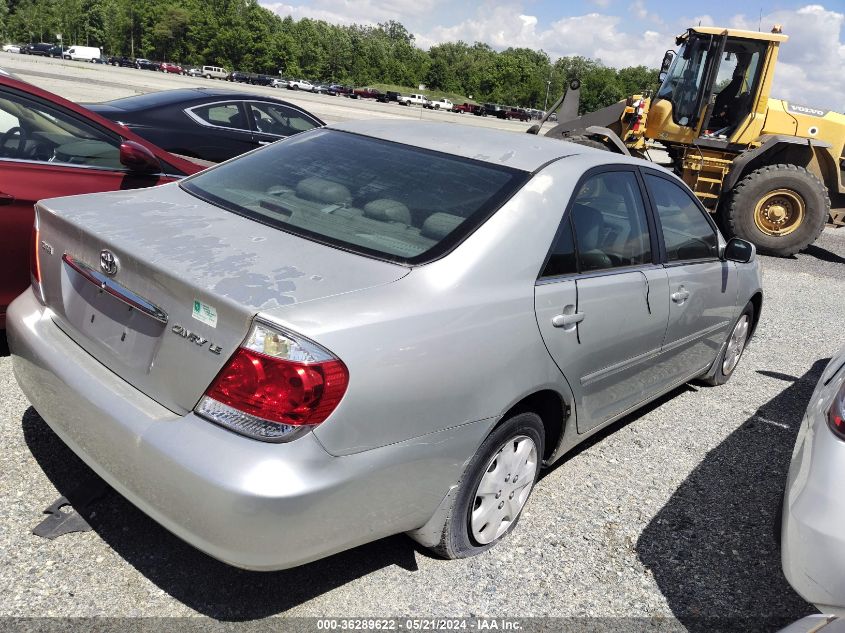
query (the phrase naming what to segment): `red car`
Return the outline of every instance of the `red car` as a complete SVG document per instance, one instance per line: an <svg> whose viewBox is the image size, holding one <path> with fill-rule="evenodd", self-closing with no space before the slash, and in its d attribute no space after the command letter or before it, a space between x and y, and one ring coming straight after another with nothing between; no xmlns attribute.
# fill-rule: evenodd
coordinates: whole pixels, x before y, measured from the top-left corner
<svg viewBox="0 0 845 633"><path fill-rule="evenodd" d="M166 62L162 62L160 65L161 72L184 75L184 69L179 65L174 63Z"/></svg>
<svg viewBox="0 0 845 633"><path fill-rule="evenodd" d="M146 187L176 180L202 170L202 166L169 153L143 139L122 126L69 101L22 81L0 75L0 207L0 250L3 260L0 275L0 328L4 328L7 305L30 284L29 254L34 222L33 204L38 200L78 194Z"/></svg>

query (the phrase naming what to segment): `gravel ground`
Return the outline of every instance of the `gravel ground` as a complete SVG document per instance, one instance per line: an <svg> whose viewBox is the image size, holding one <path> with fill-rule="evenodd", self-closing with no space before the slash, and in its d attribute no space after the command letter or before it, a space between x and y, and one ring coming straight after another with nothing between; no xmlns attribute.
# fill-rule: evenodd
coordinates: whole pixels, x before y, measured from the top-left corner
<svg viewBox="0 0 845 633"><path fill-rule="evenodd" d="M845 230L826 229L817 244L793 259L762 258L766 298L759 330L731 382L721 388L685 387L592 438L545 475L536 488L517 530L493 550L473 559L447 562L432 557L404 536L388 538L294 570L265 574L235 570L211 559L176 539L112 491L94 504L93 531L66 535L52 541L31 535L45 508L62 493L73 499L96 478L43 423L16 386L8 357L0 357L0 443L0 616L203 616L226 621L254 620L271 616L597 616L649 618L645 622L670 622L693 631L710 631L711 618L752 617L766 630L815 611L788 587L781 572L774 525L791 451L803 411L827 358L845 342L842 326L833 320L842 313L842 280L845 275Z"/></svg>

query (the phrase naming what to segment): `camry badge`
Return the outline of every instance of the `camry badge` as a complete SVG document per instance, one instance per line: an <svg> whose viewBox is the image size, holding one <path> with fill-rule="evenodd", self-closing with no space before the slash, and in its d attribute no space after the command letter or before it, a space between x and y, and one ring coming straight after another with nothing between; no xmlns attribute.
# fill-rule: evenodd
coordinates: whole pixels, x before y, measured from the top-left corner
<svg viewBox="0 0 845 633"><path fill-rule="evenodd" d="M100 269L106 274L110 276L114 276L118 270L119 266L119 262L116 256L110 251L105 249L100 252Z"/></svg>

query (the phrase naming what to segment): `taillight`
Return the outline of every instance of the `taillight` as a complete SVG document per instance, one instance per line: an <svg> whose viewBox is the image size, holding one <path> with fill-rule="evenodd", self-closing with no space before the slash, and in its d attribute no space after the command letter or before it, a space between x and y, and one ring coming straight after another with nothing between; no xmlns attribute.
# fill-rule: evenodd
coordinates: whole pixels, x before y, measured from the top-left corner
<svg viewBox="0 0 845 633"><path fill-rule="evenodd" d="M41 281L40 247L40 233L37 213L36 214L32 230L30 250L30 259L31 285L37 297L41 303L44 303L43 293Z"/></svg>
<svg viewBox="0 0 845 633"><path fill-rule="evenodd" d="M845 440L845 383L844 381L835 397L834 396L833 402L828 412L828 420L830 428L839 436Z"/></svg>
<svg viewBox="0 0 845 633"><path fill-rule="evenodd" d="M264 323L255 322L246 340L236 351L219 373L196 407L196 412L206 418L241 434L267 441L282 441L292 439L305 430L323 422L334 410L345 393L348 382L348 369L338 358L323 348L294 334L282 331Z"/></svg>

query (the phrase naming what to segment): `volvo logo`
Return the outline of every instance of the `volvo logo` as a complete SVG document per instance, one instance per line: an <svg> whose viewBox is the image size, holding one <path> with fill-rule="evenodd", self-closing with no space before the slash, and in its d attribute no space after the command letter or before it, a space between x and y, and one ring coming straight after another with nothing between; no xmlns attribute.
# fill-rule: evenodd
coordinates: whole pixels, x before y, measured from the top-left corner
<svg viewBox="0 0 845 633"><path fill-rule="evenodd" d="M100 269L106 274L110 276L114 276L118 270L119 262L116 256L110 251L105 249L100 252Z"/></svg>

